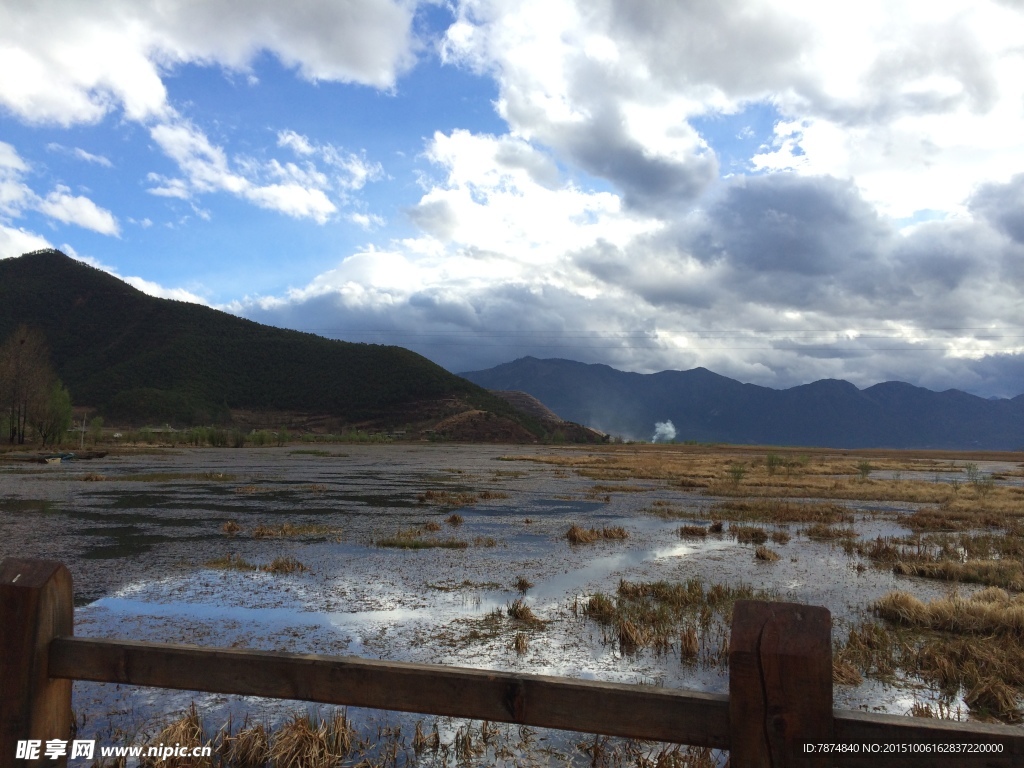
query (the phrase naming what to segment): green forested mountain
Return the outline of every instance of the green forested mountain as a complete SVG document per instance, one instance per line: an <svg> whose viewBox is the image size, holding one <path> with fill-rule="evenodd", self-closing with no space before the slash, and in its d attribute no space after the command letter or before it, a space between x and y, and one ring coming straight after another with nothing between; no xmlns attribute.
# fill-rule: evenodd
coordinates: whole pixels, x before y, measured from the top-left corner
<svg viewBox="0 0 1024 768"><path fill-rule="evenodd" d="M202 423L226 420L229 409L296 411L330 415L353 422L365 419L388 420L389 414L415 415L416 404L454 401L512 418L535 432L536 424L481 388L444 370L420 355L399 347L340 342L301 332L268 327L199 305L150 297L110 275L50 249L0 261L0 341L22 323L44 331L57 373L68 387L75 403L93 406L113 418Z"/></svg>

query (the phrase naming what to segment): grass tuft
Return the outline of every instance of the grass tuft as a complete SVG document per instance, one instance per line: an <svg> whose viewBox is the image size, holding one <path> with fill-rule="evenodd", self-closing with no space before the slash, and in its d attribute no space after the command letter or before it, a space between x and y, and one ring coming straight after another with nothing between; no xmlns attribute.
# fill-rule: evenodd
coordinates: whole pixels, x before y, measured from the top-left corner
<svg viewBox="0 0 1024 768"><path fill-rule="evenodd" d="M282 575L300 572L304 572L308 570L306 566L295 558L282 556L276 558L269 564L261 568L263 571L275 574Z"/></svg>
<svg viewBox="0 0 1024 768"><path fill-rule="evenodd" d="M571 544L582 544L593 543L600 540L620 540L628 538L629 534L622 526L612 527L604 527L600 529L594 528L586 529L574 523L564 535Z"/></svg>

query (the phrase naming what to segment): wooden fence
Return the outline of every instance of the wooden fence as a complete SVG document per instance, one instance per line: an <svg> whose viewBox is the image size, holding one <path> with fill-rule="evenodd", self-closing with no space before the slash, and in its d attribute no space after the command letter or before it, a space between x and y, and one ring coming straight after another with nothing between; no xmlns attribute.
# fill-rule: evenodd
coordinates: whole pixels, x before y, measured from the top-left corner
<svg viewBox="0 0 1024 768"><path fill-rule="evenodd" d="M68 739L71 731L71 681L82 680L289 699L468 718L727 749L732 768L796 766L1024 766L1024 729L1011 726L955 722L832 710L831 616L825 608L785 603L739 601L734 609L729 657L729 695L470 669L340 657L73 637L72 577L60 562L9 558L0 565L0 768L33 764L57 765L60 761L43 759L33 763L15 757L18 740Z"/></svg>

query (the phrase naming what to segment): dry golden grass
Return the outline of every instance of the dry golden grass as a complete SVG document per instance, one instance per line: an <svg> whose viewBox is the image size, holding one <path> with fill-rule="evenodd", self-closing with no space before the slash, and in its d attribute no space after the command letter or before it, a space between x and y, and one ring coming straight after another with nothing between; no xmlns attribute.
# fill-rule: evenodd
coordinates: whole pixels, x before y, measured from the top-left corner
<svg viewBox="0 0 1024 768"><path fill-rule="evenodd" d="M230 536L241 531L241 527L235 520L229 520L222 523L220 530L225 534Z"/></svg>
<svg viewBox="0 0 1024 768"><path fill-rule="evenodd" d="M800 532L809 538L819 540L856 539L858 535L855 529L851 527L842 528L821 523L815 523L800 530Z"/></svg>
<svg viewBox="0 0 1024 768"><path fill-rule="evenodd" d="M772 531L770 535L771 540L775 543L782 545L788 544L791 539L791 535L786 530L778 529Z"/></svg>
<svg viewBox="0 0 1024 768"><path fill-rule="evenodd" d="M678 534L681 538L705 538L708 534L708 527L699 525L684 525L679 527Z"/></svg>
<svg viewBox="0 0 1024 768"><path fill-rule="evenodd" d="M891 621L919 628L944 631L960 634L998 634L1013 638L1024 639L1024 594L1012 598L1004 590L991 586L968 598L955 593L951 597L939 599L926 604L907 592L899 591L890 592L874 603L872 607L876 614Z"/></svg>
<svg viewBox="0 0 1024 768"><path fill-rule="evenodd" d="M341 713L328 720L315 720L306 713L301 715L295 715L276 732L270 747L270 758L276 768L336 768L351 752L356 735L345 714Z"/></svg>
<svg viewBox="0 0 1024 768"><path fill-rule="evenodd" d="M453 549L465 549L469 547L469 542L461 539L447 538L423 537L424 530L420 528L414 528L399 531L392 535L375 540L374 544L379 547L405 549L430 549L434 548Z"/></svg>
<svg viewBox="0 0 1024 768"><path fill-rule="evenodd" d="M573 524L564 536L572 545L581 544L593 543L600 540L619 540L628 538L629 534L623 527L604 527L600 529L594 528L587 529L577 525Z"/></svg>
<svg viewBox="0 0 1024 768"><path fill-rule="evenodd" d="M1024 591L1024 567L1020 561L986 560L971 560L964 562L947 561L934 562L897 562L893 567L893 571L897 574L969 583L977 583L1020 591Z"/></svg>
<svg viewBox="0 0 1024 768"><path fill-rule="evenodd" d="M454 527L461 525L464 521L464 518L460 515L455 513L446 518L445 522Z"/></svg>
<svg viewBox="0 0 1024 768"><path fill-rule="evenodd" d="M194 703L185 715L165 726L147 746L159 748L180 745L189 749L207 746L213 747L212 741L206 737L200 717ZM139 760L139 765L145 768L157 768L213 768L213 757L180 757L172 755L165 757L152 757L144 754Z"/></svg>
<svg viewBox="0 0 1024 768"><path fill-rule="evenodd" d="M417 501L422 504L429 504L446 507L457 508L469 506L481 500L502 499L509 498L509 494L502 491L496 491L486 490L478 492L461 492L441 490L429 490L416 495Z"/></svg>
<svg viewBox="0 0 1024 768"><path fill-rule="evenodd" d="M506 606L506 615L513 620L532 626L542 626L546 623L535 615L530 607L526 604L522 598L517 598Z"/></svg>
<svg viewBox="0 0 1024 768"><path fill-rule="evenodd" d="M267 572L279 575L285 575L300 572L304 572L308 570L306 566L295 558L284 556L276 558L269 564L261 568L261 570Z"/></svg>
<svg viewBox="0 0 1024 768"><path fill-rule="evenodd" d="M833 683L837 685L852 686L859 686L863 681L863 677L854 665L846 659L833 658Z"/></svg>
<svg viewBox="0 0 1024 768"><path fill-rule="evenodd" d="M820 524L852 521L854 516L846 507L832 503L817 503L796 502L767 498L729 500L712 506L707 516L730 521L754 521L784 523L813 523Z"/></svg>
<svg viewBox="0 0 1024 768"><path fill-rule="evenodd" d="M766 529L759 527L730 525L729 532L736 538L739 543L751 543L757 545L765 544L769 539L769 535Z"/></svg>
<svg viewBox="0 0 1024 768"><path fill-rule="evenodd" d="M261 523L254 527L251 535L255 538L284 538L308 535L328 535L339 532L339 529L320 524L305 524L297 525L289 523L285 523L278 526L269 526Z"/></svg>
<svg viewBox="0 0 1024 768"><path fill-rule="evenodd" d="M219 752L223 757L225 762L234 768L263 768L270 759L270 737L262 724L258 724L243 729L232 735L224 734Z"/></svg>
<svg viewBox="0 0 1024 768"><path fill-rule="evenodd" d="M206 561L204 566L208 568L226 570L252 571L256 570L256 566L250 563L243 558L230 553L224 556Z"/></svg>
<svg viewBox="0 0 1024 768"><path fill-rule="evenodd" d="M518 576L513 583L513 587L518 593L524 594L535 585L524 576Z"/></svg>
<svg viewBox="0 0 1024 768"><path fill-rule="evenodd" d="M695 578L684 582L638 582L620 581L615 598L598 592L592 595L583 606L583 615L607 628L605 640L616 645L622 653L634 653L648 647L660 654L678 650L682 661L694 662L699 656L705 663L715 665L725 663L728 653L728 627L734 600L764 596L746 585L735 586L715 584L706 589L702 581ZM697 651L692 650L695 641L698 647Z"/></svg>
<svg viewBox="0 0 1024 768"><path fill-rule="evenodd" d="M766 546L762 545L755 548L755 557L756 559L768 562L774 562L780 560L780 555Z"/></svg>
<svg viewBox="0 0 1024 768"><path fill-rule="evenodd" d="M513 650L520 656L524 655L528 652L529 644L529 639L526 632L518 631L515 636L512 645Z"/></svg>
<svg viewBox="0 0 1024 768"><path fill-rule="evenodd" d="M437 532L441 530L442 526L438 523L434 521L429 521L423 525L423 529L428 532Z"/></svg>

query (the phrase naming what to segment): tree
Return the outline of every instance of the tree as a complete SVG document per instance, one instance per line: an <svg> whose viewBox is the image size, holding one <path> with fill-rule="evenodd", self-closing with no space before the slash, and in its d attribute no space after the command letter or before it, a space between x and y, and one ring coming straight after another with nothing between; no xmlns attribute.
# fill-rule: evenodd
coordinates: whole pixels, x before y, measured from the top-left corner
<svg viewBox="0 0 1024 768"><path fill-rule="evenodd" d="M0 347L0 405L6 417L9 443L24 444L28 425L35 426L52 405L53 390L57 380L49 359L49 353L45 338L41 331L22 325Z"/></svg>
<svg viewBox="0 0 1024 768"><path fill-rule="evenodd" d="M33 418L32 425L36 432L41 438L44 447L48 441L52 444L59 442L71 425L72 413L70 395L66 387L58 381L54 381L50 388L40 396L36 398L32 408Z"/></svg>

